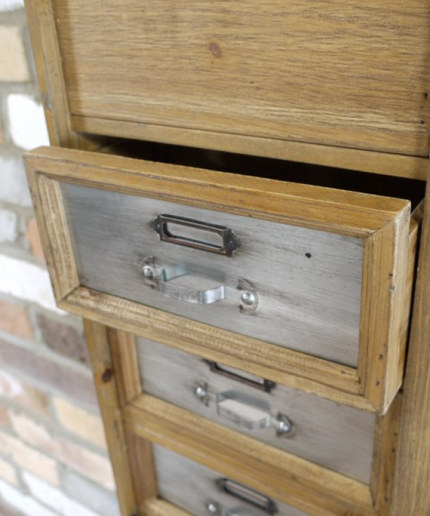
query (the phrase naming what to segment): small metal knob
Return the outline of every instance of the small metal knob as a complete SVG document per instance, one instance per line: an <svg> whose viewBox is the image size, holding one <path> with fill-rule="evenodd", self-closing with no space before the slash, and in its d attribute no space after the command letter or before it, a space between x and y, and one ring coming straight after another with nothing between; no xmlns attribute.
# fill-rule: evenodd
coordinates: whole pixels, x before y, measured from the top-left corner
<svg viewBox="0 0 430 516"><path fill-rule="evenodd" d="M200 384L196 387L195 391L195 395L201 400L204 400L206 397L208 393L206 387Z"/></svg>
<svg viewBox="0 0 430 516"><path fill-rule="evenodd" d="M293 431L294 427L292 422L290 421L288 417L283 414L279 413L274 424L278 436L284 436L291 435Z"/></svg>
<svg viewBox="0 0 430 516"><path fill-rule="evenodd" d="M146 279L150 280L154 279L154 271L152 267L146 264L144 265L143 265L141 270L142 274Z"/></svg>
<svg viewBox="0 0 430 516"><path fill-rule="evenodd" d="M213 515L218 514L220 511L220 507L218 503L212 501L208 503L206 507L208 512Z"/></svg>
<svg viewBox="0 0 430 516"><path fill-rule="evenodd" d="M244 292L241 296L241 300L244 305L251 306L255 304L257 300L255 294L251 292Z"/></svg>

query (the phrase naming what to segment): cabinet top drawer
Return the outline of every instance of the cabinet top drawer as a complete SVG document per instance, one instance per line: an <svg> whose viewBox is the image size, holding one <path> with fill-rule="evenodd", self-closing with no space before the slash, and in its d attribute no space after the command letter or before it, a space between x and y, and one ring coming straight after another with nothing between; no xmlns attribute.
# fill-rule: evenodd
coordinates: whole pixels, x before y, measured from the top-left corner
<svg viewBox="0 0 430 516"><path fill-rule="evenodd" d="M28 8L40 24L39 37L33 37L36 50L41 49L47 63L57 47L69 113L73 127L82 132L94 132L183 144L187 141L208 148L254 153L264 152L264 141L292 141L415 156L428 156L428 85L430 81L428 31L430 0L411 0L400 2L349 0L294 1L274 0L257 4L249 0L206 2L200 0L170 1L105 0L102 4L83 0L47 0L43 2L28 2ZM55 23L47 24L48 12ZM229 138L215 138L222 133Z"/></svg>
<svg viewBox="0 0 430 516"><path fill-rule="evenodd" d="M315 391L324 396L372 410L385 411L401 382L407 320L408 276L410 257L410 202L405 200L202 170L91 153L50 148L28 154L27 165L57 300L65 308L168 344L189 347L206 358L246 369L246 363L260 376Z"/></svg>

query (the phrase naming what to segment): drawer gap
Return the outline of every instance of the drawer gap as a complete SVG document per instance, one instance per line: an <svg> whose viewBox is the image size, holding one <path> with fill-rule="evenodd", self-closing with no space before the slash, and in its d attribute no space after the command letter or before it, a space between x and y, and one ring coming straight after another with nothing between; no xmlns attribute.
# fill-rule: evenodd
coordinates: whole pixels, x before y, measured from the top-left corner
<svg viewBox="0 0 430 516"><path fill-rule="evenodd" d="M213 171L233 173L250 176L333 188L338 189L410 200L413 210L425 196L425 181L405 178L310 164L234 153L159 143L121 139L112 143L104 152L114 153L121 156L209 170Z"/></svg>

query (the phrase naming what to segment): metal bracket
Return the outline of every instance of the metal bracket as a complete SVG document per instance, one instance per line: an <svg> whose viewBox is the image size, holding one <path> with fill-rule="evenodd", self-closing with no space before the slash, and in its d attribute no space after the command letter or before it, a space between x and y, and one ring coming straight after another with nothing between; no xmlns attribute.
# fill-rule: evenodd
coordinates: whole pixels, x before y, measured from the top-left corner
<svg viewBox="0 0 430 516"><path fill-rule="evenodd" d="M270 404L265 401L257 399L236 391L228 391L220 393L211 392L206 382L198 382L194 389L194 394L204 405L208 406L211 402L215 403L218 415L234 423L251 431L256 431L270 427L275 428L277 437L288 437L292 436L294 427L292 422L285 414L279 413L272 415L270 411Z"/></svg>
<svg viewBox="0 0 430 516"><path fill-rule="evenodd" d="M225 285L221 285L211 289L201 290L181 285L170 283L173 279L184 276L190 276L191 274L184 265L178 265L170 267L160 267L154 257L149 257L144 259L141 265L141 272L146 285L159 290L164 296L185 302L203 305L211 304L228 298L229 299L237 300L241 312L251 314L258 308L258 294L250 282L242 278L238 278L238 285L236 289Z"/></svg>

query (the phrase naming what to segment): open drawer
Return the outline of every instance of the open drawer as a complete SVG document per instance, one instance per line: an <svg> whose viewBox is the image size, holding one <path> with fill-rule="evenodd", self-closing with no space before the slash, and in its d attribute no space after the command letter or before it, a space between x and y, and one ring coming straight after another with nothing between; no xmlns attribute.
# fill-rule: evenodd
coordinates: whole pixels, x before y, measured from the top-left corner
<svg viewBox="0 0 430 516"><path fill-rule="evenodd" d="M72 312L199 355L204 358L337 401L371 411L385 412L400 386L403 372L417 228L407 200L224 173L73 150L42 148L27 154L26 165L55 295L59 306Z"/></svg>

